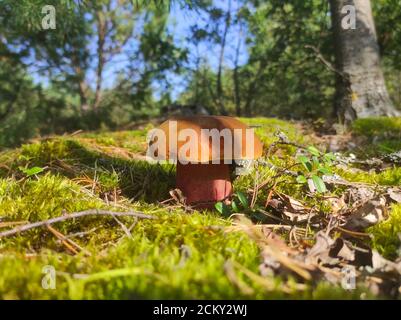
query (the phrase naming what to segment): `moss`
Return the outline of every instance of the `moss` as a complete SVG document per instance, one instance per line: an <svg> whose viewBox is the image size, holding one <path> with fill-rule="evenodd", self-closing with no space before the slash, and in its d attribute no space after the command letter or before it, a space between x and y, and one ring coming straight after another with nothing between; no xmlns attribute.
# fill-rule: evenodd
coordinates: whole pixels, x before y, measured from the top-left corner
<svg viewBox="0 0 401 320"><path fill-rule="evenodd" d="M106 171L98 173L96 179L97 177L97 183L100 187L101 188L101 192L109 192L119 188L120 178L118 174L114 169L112 172Z"/></svg>
<svg viewBox="0 0 401 320"><path fill-rule="evenodd" d="M155 221L141 220L134 227L131 239L127 238L117 224L108 228L108 233L114 233L118 235L111 245L101 250L94 241L86 247L92 254L92 256L57 254L53 251L42 250L39 254L30 258L23 254L7 255L0 260L0 267L3 271L0 277L0 297L25 299L40 298L79 299L126 299L130 298L199 299L237 299L241 298L266 299L291 297L297 299L316 297L321 298L333 297L333 291L336 297L349 298L357 298L356 293L348 293L341 289L319 285L319 290L315 291L311 288L304 292L294 290L292 294L283 294L281 290L282 281L278 278L272 279L276 284L276 289L268 290L258 283L249 279L240 272L235 271L236 277L254 291L251 295L232 283L225 271L225 263L229 260L236 261L255 273L258 273L259 257L259 249L245 234L237 232L228 233L218 228L229 225L228 221L222 219L214 213L196 213L189 215L179 211L169 212L154 206L135 208L160 217ZM56 290L43 290L40 285L44 275L41 270L48 265L53 266L57 272ZM98 237L98 231L91 236Z"/></svg>
<svg viewBox="0 0 401 320"><path fill-rule="evenodd" d="M401 150L401 118L391 118L380 117L376 118L359 119L355 121L352 128L355 135L366 138L366 140L363 144L363 149L361 148L357 150L358 156L369 158L367 157L379 156Z"/></svg>
<svg viewBox="0 0 401 320"><path fill-rule="evenodd" d="M323 282L316 287L308 285L305 291L294 290L289 294L282 293L283 280L279 277L269 279L276 285L269 290L257 281L252 280L235 268L235 281L226 274L225 263L234 260L258 275L261 254L256 244L242 232L229 232L224 228L231 225L231 221L223 218L215 212L184 212L181 208L161 206L160 201L169 198L168 191L174 187L174 165L153 165L142 160L146 145L146 130L80 134L72 137L60 137L23 146L19 149L0 153L0 221L19 220L37 221L61 215L64 211L71 212L94 208L103 208L117 210L135 210L156 216L157 220L135 220L128 217L118 219L128 227L132 226L132 237L128 237L118 222L108 217L89 217L56 224L54 228L67 235L81 234L71 238L91 254L80 253L74 256L44 227L13 237L0 240L0 298L35 299L86 299L157 298L226 299L251 298L255 299L292 298L296 299L359 298L361 291L348 292ZM257 126L256 132L267 147L276 140L274 133L278 130L282 131L293 141L310 144L308 138L301 135L297 125L276 119L244 119L248 124ZM293 177L282 175L278 190L300 199L307 200L302 186L296 184ZM41 285L44 276L42 267L52 265L57 272L56 290L44 290ZM255 171L234 181L234 188L249 193L249 189L253 188L256 176ZM285 165L291 164L294 148L286 148L284 154L276 154L270 159L274 164ZM258 182L272 177L275 172L260 163L258 169ZM31 168L35 166L43 167L45 171L35 176L27 177L18 167ZM265 187L257 194L257 204L263 206L269 190ZM245 286L251 289L251 294L244 290Z"/></svg>
<svg viewBox="0 0 401 320"><path fill-rule="evenodd" d="M275 133L278 131L282 132L286 134L290 141L301 143L305 143L305 137L299 134L300 128L294 123L278 119L272 118L240 118L241 121L254 128L255 128L255 132L261 139L265 146L268 146L277 140L277 137L275 137Z"/></svg>
<svg viewBox="0 0 401 320"><path fill-rule="evenodd" d="M11 179L4 179L0 180L0 216L9 218L15 220L24 220L35 221L48 219L52 217L59 216L63 210L70 212L79 211L91 208L98 208L101 202L81 191L79 186L67 179L53 175L47 174L37 179L28 179L21 184Z"/></svg>
<svg viewBox="0 0 401 320"><path fill-rule="evenodd" d="M77 141L73 140L66 139L60 138L56 138L51 140L29 144L26 144L21 147L21 151L18 159L21 163L25 162L29 162L39 166L43 166L57 160L66 159L74 159L72 158L78 156L79 160L83 161L83 153L80 154L81 146Z"/></svg>
<svg viewBox="0 0 401 320"><path fill-rule="evenodd" d="M123 131L112 132L98 133L87 133L79 135L78 138L83 140L88 139L93 140L96 144L104 146L112 147L123 148L136 153L144 154L146 150L146 136L148 131L153 128L153 125L147 125L143 130Z"/></svg>
<svg viewBox="0 0 401 320"><path fill-rule="evenodd" d="M401 167L395 167L388 169L384 170L378 173L374 172L355 172L348 170L337 170L337 173L348 181L359 182L389 186L397 186L401 185Z"/></svg>
<svg viewBox="0 0 401 320"><path fill-rule="evenodd" d="M8 156L4 163L5 169L1 172L3 177L12 176L25 177L19 169L20 167L29 168L36 166L45 168L45 172L51 172L73 180L82 185L87 186L99 193L110 192L114 189L126 197L136 200L140 199L149 202L166 199L169 190L173 189L175 172L173 165L152 164L142 159L135 160L117 150L107 151L101 149L96 143L78 138L56 138L49 141L45 141L23 146L18 152Z"/></svg>
<svg viewBox="0 0 401 320"><path fill-rule="evenodd" d="M60 262L54 260L50 263L47 256L41 257L46 261L32 261L34 273L39 268L37 264L53 264L57 271L70 273L91 274L90 278L83 281L74 279L68 281L68 276L64 274L58 278L59 282L57 292L52 293L57 297L74 298L172 298L192 297L194 298L227 296L233 298L241 295L238 289L230 283L224 274L224 262L228 259L235 259L244 263L255 266L258 259L258 252L256 247L244 234L226 234L222 231L205 231L205 225L225 225L226 223L213 215L205 215L197 214L190 216L179 214L169 214L165 212L152 212L159 216L160 220L151 222L141 221L135 226L132 239L123 238L124 234L120 234L121 239L115 249L111 246L103 255L92 248L93 255L89 258L64 256ZM11 294L12 288L9 283L7 288L0 286L0 294ZM115 232L119 229L115 227L110 231ZM7 277L7 281L13 281L12 277ZM24 298L33 292L23 294ZM35 286L41 285L38 280ZM20 274L18 278L25 277Z"/></svg>
<svg viewBox="0 0 401 320"><path fill-rule="evenodd" d="M359 135L366 136L372 138L379 137L386 138L396 138L401 139L401 118L379 117L375 118L357 119L353 124L352 128L355 133Z"/></svg>
<svg viewBox="0 0 401 320"><path fill-rule="evenodd" d="M373 236L372 241L374 247L382 254L386 257L392 259L394 259L401 255L400 249L401 247L401 204L393 205L393 206L389 215L389 219L373 227L368 230Z"/></svg>

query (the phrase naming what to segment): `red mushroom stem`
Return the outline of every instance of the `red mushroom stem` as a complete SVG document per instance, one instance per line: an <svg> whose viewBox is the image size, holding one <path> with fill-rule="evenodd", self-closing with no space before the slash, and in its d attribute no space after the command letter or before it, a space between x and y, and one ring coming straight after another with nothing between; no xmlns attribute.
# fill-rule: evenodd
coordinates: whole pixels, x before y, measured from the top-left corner
<svg viewBox="0 0 401 320"><path fill-rule="evenodd" d="M213 208L215 203L229 197L232 193L232 186L230 176L230 166L226 164L182 164L178 162L177 165L177 169L176 182L177 188L181 190L186 198L186 203L200 209L208 209Z"/></svg>

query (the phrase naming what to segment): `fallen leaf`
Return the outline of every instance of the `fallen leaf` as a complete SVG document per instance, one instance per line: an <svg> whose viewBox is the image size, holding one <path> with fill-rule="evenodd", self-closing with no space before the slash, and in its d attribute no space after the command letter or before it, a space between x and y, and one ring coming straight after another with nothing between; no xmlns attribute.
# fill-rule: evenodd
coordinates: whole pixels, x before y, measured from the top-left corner
<svg viewBox="0 0 401 320"><path fill-rule="evenodd" d="M375 250L372 250L372 267L373 271L390 272L395 272L401 275L401 263L396 263L386 259L382 256Z"/></svg>
<svg viewBox="0 0 401 320"><path fill-rule="evenodd" d="M389 188L387 191L390 198L392 200L398 203L401 203L401 190L397 188Z"/></svg>
<svg viewBox="0 0 401 320"><path fill-rule="evenodd" d="M316 213L306 206L301 202L291 197L284 194L280 194L279 197L271 199L268 205L286 216L290 221L295 222L302 222L306 221L312 217L316 215Z"/></svg>
<svg viewBox="0 0 401 320"><path fill-rule="evenodd" d="M334 260L333 258L329 256L330 249L334 246L335 242L332 238L323 231L319 231L315 237L316 241L314 246L309 250L306 256L305 261L308 263L319 263L321 262L325 264L334 264L338 262L338 259Z"/></svg>
<svg viewBox="0 0 401 320"><path fill-rule="evenodd" d="M173 200L180 204L185 204L186 200L186 197L185 197L180 189L174 189L169 191L170 196L174 199Z"/></svg>
<svg viewBox="0 0 401 320"><path fill-rule="evenodd" d="M366 202L362 205L353 213L346 218L347 220L343 228L353 231L361 231L380 222L384 220L386 215L386 201L384 197L377 197L379 198L372 199Z"/></svg>
<svg viewBox="0 0 401 320"><path fill-rule="evenodd" d="M368 202L370 200L375 197L375 192L372 188L359 186L360 187L355 187L348 190L347 197L346 201L357 205Z"/></svg>
<svg viewBox="0 0 401 320"><path fill-rule="evenodd" d="M345 240L341 238L337 238L329 253L330 257L337 257L343 259L341 260L350 261L354 261L355 259L355 250L351 248L351 247Z"/></svg>
<svg viewBox="0 0 401 320"><path fill-rule="evenodd" d="M345 196L343 195L340 197L330 197L326 199L326 201L331 207L331 212L333 216L339 215L340 214L347 209L348 206L347 205L345 201Z"/></svg>

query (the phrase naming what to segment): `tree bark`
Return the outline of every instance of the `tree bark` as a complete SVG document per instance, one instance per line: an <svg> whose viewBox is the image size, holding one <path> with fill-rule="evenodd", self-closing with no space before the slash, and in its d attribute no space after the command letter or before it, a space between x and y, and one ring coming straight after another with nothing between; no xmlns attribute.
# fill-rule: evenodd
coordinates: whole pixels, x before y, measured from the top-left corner
<svg viewBox="0 0 401 320"><path fill-rule="evenodd" d="M375 116L394 116L399 115L392 102L387 91L383 74L380 63L380 54L370 0L330 0L330 4L335 46L336 67L337 71L335 102L335 112L340 119L347 123L354 121L357 118L363 118ZM350 5L355 7L356 19L356 25L354 29L350 28L343 28L342 24L343 18L347 19L347 11L342 11L345 5Z"/></svg>
<svg viewBox="0 0 401 320"><path fill-rule="evenodd" d="M73 67L77 81L78 87L78 92L80 99L80 103L81 113L83 113L87 112L90 108L88 104L88 96L87 98L88 90L88 86L85 79L85 74L83 70L79 65L79 58L74 54L72 59L71 59L73 66Z"/></svg>
<svg viewBox="0 0 401 320"><path fill-rule="evenodd" d="M240 24L238 40L235 53L234 69L233 74L234 90L235 106L236 112L236 116L239 117L241 116L241 100L239 80L239 58L241 46L242 36L242 24Z"/></svg>
<svg viewBox="0 0 401 320"><path fill-rule="evenodd" d="M106 31L106 23L104 13L98 10L96 14L97 19L98 37L98 48L97 46L98 62L96 76L97 76L96 80L95 99L93 105L94 112L96 111L100 104L102 96L102 90L103 70L105 62L104 51L105 41L107 29Z"/></svg>
<svg viewBox="0 0 401 320"><path fill-rule="evenodd" d="M229 0L228 7L225 19L225 26L220 46L221 46L219 60L218 70L217 74L216 91L218 106L220 110L221 115L226 115L228 114L224 104L223 92L222 81L222 73L224 58L225 46L226 48L227 35L231 25L231 0Z"/></svg>

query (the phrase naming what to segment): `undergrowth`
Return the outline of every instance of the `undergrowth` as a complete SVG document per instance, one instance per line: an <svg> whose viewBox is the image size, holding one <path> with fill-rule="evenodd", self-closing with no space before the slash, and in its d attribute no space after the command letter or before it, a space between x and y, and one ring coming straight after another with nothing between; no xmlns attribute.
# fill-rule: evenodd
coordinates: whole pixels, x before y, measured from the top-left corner
<svg viewBox="0 0 401 320"><path fill-rule="evenodd" d="M20 149L0 152L0 226L13 222L34 222L74 212L95 208L117 211L136 210L158 218L153 220L126 217L116 220L111 217L87 217L55 224L54 228L73 239L84 250L75 255L45 228L38 228L12 237L0 239L0 299L129 299L133 298L170 299L269 299L273 298L318 299L359 298L364 289L349 292L324 282L314 286L307 284L306 290L294 290L290 293L283 293L281 289L282 281L280 277L271 278L275 288L267 287L259 280L260 251L255 242L242 232L229 232L225 229L233 222L213 211L187 212L177 206L166 206L162 202L170 197L169 191L174 188L175 167L171 165L149 164L144 158L146 147L146 129L111 133L86 133L43 140L24 145ZM276 139L275 134L277 130L284 132L291 141L308 145L312 140L302 135L298 125L275 119L241 119L255 128L265 147L265 152ZM394 206L389 220L370 229L375 247L388 256L393 256L398 247L401 218L401 206ZM377 174L355 174L344 171L343 176L350 180L389 185L400 185L401 173L400 168L394 168L389 171ZM234 184L234 189L248 194L256 182L267 180L275 174L273 169L261 163L249 174L238 178ZM304 186L297 184L294 177L283 175L275 186L279 192L288 194L313 206L320 205L324 211L321 201L306 196ZM273 164L291 164L295 147L287 146L280 149L269 161ZM56 272L56 289L44 290L42 286L44 266L53 266ZM269 188L262 188L257 195L256 204L263 206L269 195ZM367 130L364 123L357 123L355 131L375 135ZM43 169L37 174L27 175L25 170L37 167ZM230 267L236 262L247 269L249 273ZM131 228L130 236L120 225Z"/></svg>
<svg viewBox="0 0 401 320"><path fill-rule="evenodd" d="M354 122L352 128L355 136L364 138L365 142L358 149L358 155L364 158L378 157L391 153L401 151L401 118L395 118L379 117L377 118L359 119ZM389 219L369 229L373 236L372 241L373 247L386 257L390 258L394 258L400 255L399 249L401 245L401 213L400 206L394 205L389 213ZM376 185L393 186L401 186L401 166L393 166L378 172L371 171L369 172L359 172L342 170L340 173L343 177L351 181L368 183Z"/></svg>
<svg viewBox="0 0 401 320"><path fill-rule="evenodd" d="M352 129L355 136L364 138L364 142L356 146L356 150L359 156L366 157L378 156L394 152L401 150L401 118L395 118L380 117L376 118L358 119L353 123Z"/></svg>

